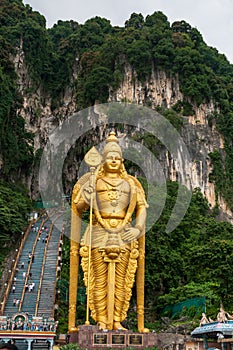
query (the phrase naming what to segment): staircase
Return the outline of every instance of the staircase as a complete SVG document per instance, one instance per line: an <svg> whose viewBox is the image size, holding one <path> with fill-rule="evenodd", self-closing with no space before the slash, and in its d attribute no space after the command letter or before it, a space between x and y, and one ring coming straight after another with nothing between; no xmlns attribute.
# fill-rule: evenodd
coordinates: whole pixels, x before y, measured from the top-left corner
<svg viewBox="0 0 233 350"><path fill-rule="evenodd" d="M45 318L53 317L56 287L57 270L58 250L59 247L61 234L54 224L54 221L59 220L57 215L50 218L46 217L36 222L34 226L30 231L22 248L21 254L18 261L18 272L15 272L14 278L16 277L15 291L10 290L5 306L3 315L11 317L19 312L26 313L31 321L33 316L41 316ZM25 288L25 284L35 283L34 288L31 292ZM13 300L15 299L20 301L18 306L13 305ZM29 258L29 252L34 256L33 260ZM26 278L24 278L22 274L26 272ZM23 261L25 267L21 267Z"/></svg>
<svg viewBox="0 0 233 350"><path fill-rule="evenodd" d="M28 272L28 257L29 253L33 251L33 247L37 242L37 231L31 228L31 229L24 244L21 254L18 261L18 272L15 272L14 278L15 276L17 280L15 287L15 291L13 294L12 287L8 297L4 311L4 315L11 317L16 313L19 311L20 304L18 307L13 305L13 300L16 299L21 300L23 294L25 282L25 280L23 277L23 272ZM38 227L38 231L42 225L43 221L41 218L34 226L36 230L37 226ZM21 268L22 262L24 263L24 268Z"/></svg>
<svg viewBox="0 0 233 350"><path fill-rule="evenodd" d="M57 266L58 252L60 241L61 234L59 230L55 227L54 227L48 244L46 258L44 266L43 280L42 280L40 297L38 307L37 315L46 318L53 317L53 309L55 301L55 294Z"/></svg>

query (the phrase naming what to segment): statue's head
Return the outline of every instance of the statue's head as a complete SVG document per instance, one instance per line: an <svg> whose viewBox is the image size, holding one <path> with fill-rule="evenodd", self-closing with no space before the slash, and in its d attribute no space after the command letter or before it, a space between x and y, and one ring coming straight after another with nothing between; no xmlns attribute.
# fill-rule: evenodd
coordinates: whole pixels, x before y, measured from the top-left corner
<svg viewBox="0 0 233 350"><path fill-rule="evenodd" d="M123 162L124 160L122 156L122 151L120 146L119 145L119 140L118 140L114 131L111 131L107 139L106 140L106 144L103 150L102 155L103 159L102 161L102 165L100 173L104 174L104 173L108 172L115 173L119 173L121 177L126 175L126 173L125 168Z"/></svg>

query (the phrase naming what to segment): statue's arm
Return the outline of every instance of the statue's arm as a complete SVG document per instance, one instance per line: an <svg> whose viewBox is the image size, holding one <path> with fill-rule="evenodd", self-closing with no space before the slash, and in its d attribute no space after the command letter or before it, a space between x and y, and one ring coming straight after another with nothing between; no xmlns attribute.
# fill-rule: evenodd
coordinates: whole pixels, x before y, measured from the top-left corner
<svg viewBox="0 0 233 350"><path fill-rule="evenodd" d="M131 241L140 237L140 235L144 233L145 232L146 212L147 205L145 197L144 192L141 188L136 188L136 192L137 197L136 201L135 216L136 218L134 227L130 227L126 229L122 236L125 241Z"/></svg>
<svg viewBox="0 0 233 350"><path fill-rule="evenodd" d="M135 228L136 228L140 231L139 235L143 233L144 233L145 229L146 218L147 212L146 214L146 209L148 206L146 201L144 192L142 188L137 188L137 195L136 214L136 219Z"/></svg>
<svg viewBox="0 0 233 350"><path fill-rule="evenodd" d="M72 195L71 206L71 233L70 237L73 242L73 246L74 245L76 250L80 248L76 247L75 244L79 244L81 239L81 234L82 216L83 212L87 210L89 208L89 204L87 200L85 198L83 194L84 192L84 187L85 189L88 183L89 185L89 177L90 179L89 173L87 173L78 180L75 185L73 189Z"/></svg>
<svg viewBox="0 0 233 350"><path fill-rule="evenodd" d="M89 204L82 194L81 191L80 192L76 198L74 198L74 205L76 209L76 213L80 216L82 216L82 213L88 210L89 208Z"/></svg>
<svg viewBox="0 0 233 350"><path fill-rule="evenodd" d="M81 217L83 212L89 209L89 204L90 198L88 189L89 187L89 174L90 173L86 174L81 178L78 181L75 185L73 190L72 197L72 212L80 217Z"/></svg>
<svg viewBox="0 0 233 350"><path fill-rule="evenodd" d="M144 205L142 205L138 207L136 211L136 219L135 228L136 228L140 231L140 235L144 230L145 228L146 218L146 206Z"/></svg>

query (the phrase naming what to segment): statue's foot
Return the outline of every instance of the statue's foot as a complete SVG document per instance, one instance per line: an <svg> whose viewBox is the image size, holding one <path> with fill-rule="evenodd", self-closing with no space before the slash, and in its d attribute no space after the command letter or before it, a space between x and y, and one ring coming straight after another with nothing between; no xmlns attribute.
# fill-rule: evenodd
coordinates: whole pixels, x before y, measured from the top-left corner
<svg viewBox="0 0 233 350"><path fill-rule="evenodd" d="M150 332L148 328L144 328L137 330L141 333L149 333Z"/></svg>
<svg viewBox="0 0 233 350"><path fill-rule="evenodd" d="M106 330L107 328L106 324L103 322L98 322L98 326L99 330Z"/></svg>
<svg viewBox="0 0 233 350"><path fill-rule="evenodd" d="M114 322L113 327L114 330L128 330L122 326L120 322Z"/></svg>
<svg viewBox="0 0 233 350"><path fill-rule="evenodd" d="M74 333L79 331L79 328L77 327L72 327L69 329L69 333Z"/></svg>

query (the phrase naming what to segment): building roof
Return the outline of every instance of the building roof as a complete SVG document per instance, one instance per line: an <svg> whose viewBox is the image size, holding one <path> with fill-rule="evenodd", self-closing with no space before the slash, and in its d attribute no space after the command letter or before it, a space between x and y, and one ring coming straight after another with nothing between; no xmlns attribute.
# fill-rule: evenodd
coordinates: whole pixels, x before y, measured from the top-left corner
<svg viewBox="0 0 233 350"><path fill-rule="evenodd" d="M229 320L227 321L222 323L218 322L211 322L196 328L195 328L193 332L191 332L191 336L195 338L202 338L206 336L209 337L214 337L219 338L221 335L225 337L232 337L233 335L233 320Z"/></svg>

